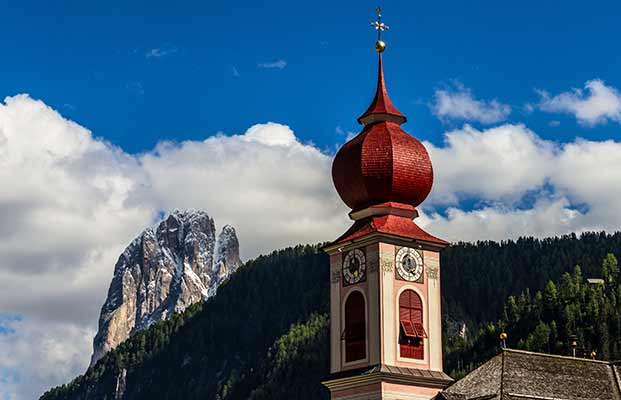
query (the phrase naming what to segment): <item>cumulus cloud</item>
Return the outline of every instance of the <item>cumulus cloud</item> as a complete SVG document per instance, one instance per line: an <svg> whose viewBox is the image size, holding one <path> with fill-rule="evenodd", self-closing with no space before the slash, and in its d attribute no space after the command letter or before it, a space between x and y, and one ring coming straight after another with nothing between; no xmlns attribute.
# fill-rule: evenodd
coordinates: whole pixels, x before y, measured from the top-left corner
<svg viewBox="0 0 621 400"><path fill-rule="evenodd" d="M39 397L42 392L83 372L85 367L84 356L91 351L92 343L91 339L94 334L94 330L80 325L70 324L63 322L47 322L25 319L14 319L8 322L11 332L4 335L0 334L0 399L34 399Z"/></svg>
<svg viewBox="0 0 621 400"><path fill-rule="evenodd" d="M600 227L612 230L621 230L621 184L621 142L616 142L612 140L602 141L591 141L579 139L575 142L565 144L556 159L555 167L551 174L551 179L559 192L576 204L585 204L589 207L588 220L581 226L594 229Z"/></svg>
<svg viewBox="0 0 621 400"><path fill-rule="evenodd" d="M128 201L141 175L137 160L103 141L95 139L88 130L62 117L43 103L22 95L6 99L0 107L0 240L0 311L24 316L22 322L11 322L11 333L0 338L0 380L11 380L2 385L4 390L12 390L16 399L32 399L53 383L60 383L88 365L84 358L89 352L74 354L87 349L79 346L80 340L90 340L100 306L105 295L105 288L111 277L111 266L126 243L145 225L153 220L153 211L141 205ZM58 355L64 351L73 358L71 362ZM81 335L70 333L81 331Z"/></svg>
<svg viewBox="0 0 621 400"><path fill-rule="evenodd" d="M284 60L280 59L278 60L273 62L259 63L258 66L259 68L272 69L283 69L287 66L287 62Z"/></svg>
<svg viewBox="0 0 621 400"><path fill-rule="evenodd" d="M442 148L426 143L432 159L436 176L434 190L424 206L421 224L433 232L450 240L503 239L531 235L539 237L592 230L615 231L621 229L621 185L621 143L613 141L590 141L582 139L562 144L544 140L522 125L506 125L481 131L468 126L446 134L445 144ZM469 202L474 202L475 206L463 206Z"/></svg>
<svg viewBox="0 0 621 400"><path fill-rule="evenodd" d="M458 204L461 199L474 197L487 200L505 200L510 203L519 200L528 190L542 186L554 155L554 144L543 140L523 125L505 125L481 131L466 125L463 129L452 131L445 135L444 147L437 147L430 143L425 143L433 161L436 178L430 200L434 204L444 205L449 204Z"/></svg>
<svg viewBox="0 0 621 400"><path fill-rule="evenodd" d="M501 103L494 99L489 101L476 99L470 90L458 82L454 82L454 87L450 87L436 90L434 98L434 103L430 106L433 112L438 118L445 119L470 121L474 121L486 124L490 124L500 122L505 120L511 112L511 107Z"/></svg>
<svg viewBox="0 0 621 400"><path fill-rule="evenodd" d="M489 205L468 211L453 207L449 208L444 216L438 213L422 214L420 224L432 231L437 235L451 241L497 240L516 239L521 236L547 237L570 232L584 230L580 223L584 219L584 215L570 207L569 202L565 199L549 199L542 197L530 208L522 209L510 207L501 204Z"/></svg>
<svg viewBox="0 0 621 400"><path fill-rule="evenodd" d="M94 136L87 129L64 118L43 103L24 95L7 98L0 106L0 262L0 312L20 317L0 321L0 387L16 399L31 399L53 385L64 383L87 367L96 323L116 259L124 247L145 227L155 223L161 212L176 208L204 208L220 224L234 224L240 237L242 256L246 259L282 246L330 240L347 229L347 211L334 190L330 176L331 156L310 144L302 143L289 127L274 123L258 124L239 134L217 134L202 141L162 142L152 151L134 156ZM544 236L589 229L618 229L621 223L621 143L613 141L598 142L582 140L562 144L546 141L524 125L505 125L481 131L468 126L449 132L442 147L427 143L436 174L435 188L423 207L420 223L433 233L452 240L502 239L524 235Z"/></svg>
<svg viewBox="0 0 621 400"><path fill-rule="evenodd" d="M605 85L604 81L596 80L586 81L584 89L576 89L553 96L545 91L539 91L541 99L539 104L539 108L544 111L550 112L567 113L574 115L579 123L592 126L610 121L621 122L621 93L613 87Z"/></svg>
<svg viewBox="0 0 621 400"><path fill-rule="evenodd" d="M314 147L300 143L288 127L272 123L252 126L244 135L211 137L201 142L161 143L154 152L143 156L141 161L149 183L144 193L145 201L151 201L163 208L203 208L216 217L216 221L233 225L238 229L243 255L247 257L288 245L326 240L334 237L348 223L342 218L347 213L331 184L330 172L331 158Z"/></svg>
<svg viewBox="0 0 621 400"><path fill-rule="evenodd" d="M202 208L214 217L219 226L229 223L235 226L240 237L242 255L245 259L282 246L330 239L347 226L346 212L330 182L330 157L312 146L301 143L287 126L271 123L256 125L243 134L213 136L201 142L161 143L151 152L137 156L128 154L91 134L86 128L67 120L42 102L22 95L8 98L0 106L0 242L0 312L23 316L23 322L11 322L11 332L0 339L0 382L10 380L10 391L19 399L33 398L54 384L64 383L87 366L92 337L116 259L125 246L144 228L156 222L160 212L176 208ZM61 359L48 352L52 349L66 349L69 358Z"/></svg>

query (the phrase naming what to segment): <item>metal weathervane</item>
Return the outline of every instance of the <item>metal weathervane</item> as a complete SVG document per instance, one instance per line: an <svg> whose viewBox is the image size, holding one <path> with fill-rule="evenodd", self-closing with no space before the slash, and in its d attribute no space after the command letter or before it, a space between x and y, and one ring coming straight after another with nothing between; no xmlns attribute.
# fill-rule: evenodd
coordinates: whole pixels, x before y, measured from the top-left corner
<svg viewBox="0 0 621 400"><path fill-rule="evenodd" d="M389 29L389 26L385 25L381 20L382 17L381 12L381 7L378 6L376 10L377 14L377 20L372 22L371 23L371 27L372 26L377 30L378 34L378 41L382 40L381 39L381 33L384 31Z"/></svg>
<svg viewBox="0 0 621 400"><path fill-rule="evenodd" d="M371 26L376 29L378 35L377 40L375 44L375 48L378 53L383 52L386 46L385 42L381 41L381 36L382 32L389 29L389 26L383 23L382 20L381 7L378 6L376 10L377 14L377 20L372 22L371 21Z"/></svg>

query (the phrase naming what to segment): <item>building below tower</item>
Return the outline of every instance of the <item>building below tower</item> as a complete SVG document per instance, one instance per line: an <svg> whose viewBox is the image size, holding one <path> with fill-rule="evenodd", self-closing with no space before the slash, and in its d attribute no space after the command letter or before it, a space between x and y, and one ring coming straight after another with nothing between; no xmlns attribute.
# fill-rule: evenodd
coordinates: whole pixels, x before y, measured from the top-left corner
<svg viewBox="0 0 621 400"><path fill-rule="evenodd" d="M605 400L621 400L621 362L609 362L507 349L503 349L500 353L440 393L434 400Z"/></svg>

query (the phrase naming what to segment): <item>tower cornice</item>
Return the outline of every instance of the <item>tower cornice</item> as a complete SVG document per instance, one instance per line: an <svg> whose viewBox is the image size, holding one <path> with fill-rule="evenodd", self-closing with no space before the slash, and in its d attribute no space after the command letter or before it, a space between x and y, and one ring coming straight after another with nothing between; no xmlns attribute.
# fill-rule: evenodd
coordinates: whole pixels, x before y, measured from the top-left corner
<svg viewBox="0 0 621 400"><path fill-rule="evenodd" d="M389 383L413 385L420 387L425 387L437 389L443 389L450 385L454 380L449 376L442 372L401 367L397 368L382 364L374 366L345 371L331 375L321 382L332 391L345 390L364 385L370 385L384 382Z"/></svg>

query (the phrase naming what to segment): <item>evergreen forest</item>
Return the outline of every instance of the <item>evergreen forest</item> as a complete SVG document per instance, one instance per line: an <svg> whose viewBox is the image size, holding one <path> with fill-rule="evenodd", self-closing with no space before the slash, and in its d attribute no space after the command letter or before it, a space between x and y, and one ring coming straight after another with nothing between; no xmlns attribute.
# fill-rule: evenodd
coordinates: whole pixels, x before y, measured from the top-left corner
<svg viewBox="0 0 621 400"><path fill-rule="evenodd" d="M50 390L41 397L46 400L128 399L328 399L328 394L319 381L329 373L328 331L329 273L328 259L319 246L301 245L274 252L247 262L208 300L136 334L100 360L86 372L69 383ZM457 379L498 352L500 347L499 333L507 332L507 347L569 355L574 349L578 356L609 360L621 358L621 317L620 313L621 279L617 258L621 255L621 233L607 234L602 232L545 239L526 238L496 242L458 243L444 250L441 256L445 371ZM575 349L569 345L576 340Z"/></svg>

